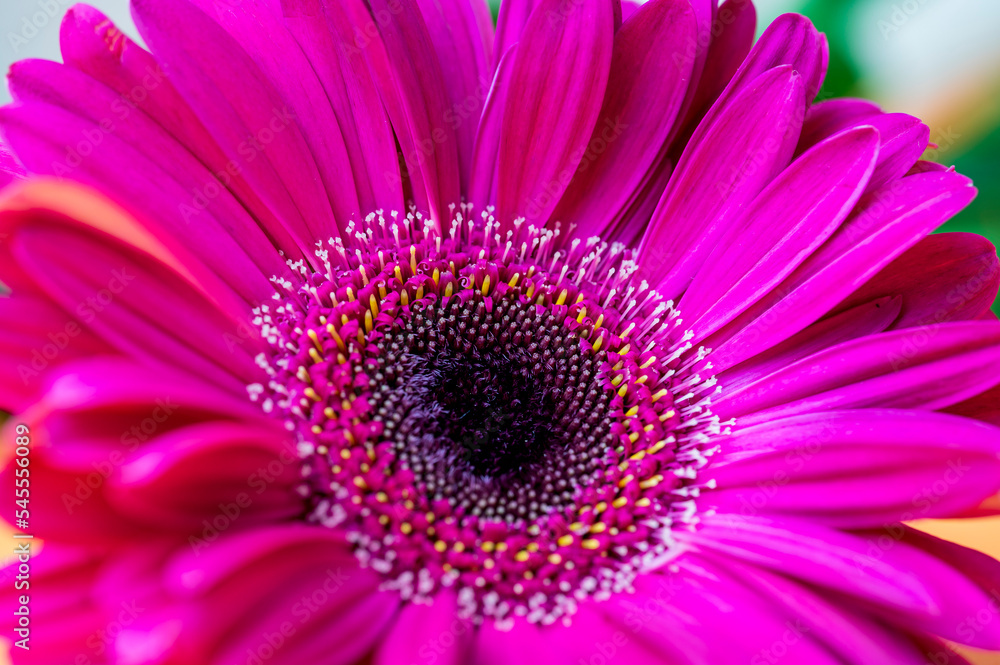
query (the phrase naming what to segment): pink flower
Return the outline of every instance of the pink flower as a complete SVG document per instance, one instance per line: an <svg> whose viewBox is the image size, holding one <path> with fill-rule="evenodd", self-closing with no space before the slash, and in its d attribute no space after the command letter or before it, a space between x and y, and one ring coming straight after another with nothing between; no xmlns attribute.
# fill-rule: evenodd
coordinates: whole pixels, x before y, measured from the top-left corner
<svg viewBox="0 0 1000 665"><path fill-rule="evenodd" d="M502 6L495 34L485 5L454 0L132 0L148 53L87 6L70 9L61 32L64 64L25 60L9 74L15 103L0 110L6 187L0 202L0 279L11 291L0 303L1 404L30 434L30 519L21 528L45 541L30 565L31 652L13 647L15 662L92 664L487 663L962 663L943 640L1000 650L999 594L999 563L901 524L911 519L982 514L1000 487L999 324L989 310L1000 281L996 251L977 235L929 233L974 198L972 184L952 170L920 160L929 132L919 120L852 99L813 103L827 66L826 42L804 17L781 16L751 50L756 15L748 0L652 0L638 9L607 0L514 0ZM4 496L14 496L18 463L3 472ZM23 603L8 585L8 614Z"/></svg>

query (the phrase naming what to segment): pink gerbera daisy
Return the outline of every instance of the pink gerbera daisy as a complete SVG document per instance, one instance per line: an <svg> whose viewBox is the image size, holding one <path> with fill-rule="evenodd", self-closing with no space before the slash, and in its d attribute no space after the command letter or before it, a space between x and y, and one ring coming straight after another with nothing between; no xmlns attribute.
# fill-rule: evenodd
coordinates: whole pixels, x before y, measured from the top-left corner
<svg viewBox="0 0 1000 665"><path fill-rule="evenodd" d="M31 466L11 462L3 475L5 497L30 478L30 515L20 528L45 541L24 592L7 588L8 620L30 593L30 632L11 648L16 662L149 665L498 663L909 664L964 662L949 643L1000 650L1000 564L902 524L916 518L984 514L1000 487L1000 325L989 311L1000 277L994 247L970 234L927 235L974 198L971 182L950 169L920 160L929 132L919 120L851 98L814 103L827 64L826 41L803 16L783 15L752 46L756 18L750 0L653 0L638 8L612 0L511 0L502 5L495 33L485 4L470 0L131 0L147 52L86 5L69 10L61 30L63 62L20 61L9 74L15 103L0 110L8 185L0 201L2 406L12 413L5 441L26 436Z"/></svg>

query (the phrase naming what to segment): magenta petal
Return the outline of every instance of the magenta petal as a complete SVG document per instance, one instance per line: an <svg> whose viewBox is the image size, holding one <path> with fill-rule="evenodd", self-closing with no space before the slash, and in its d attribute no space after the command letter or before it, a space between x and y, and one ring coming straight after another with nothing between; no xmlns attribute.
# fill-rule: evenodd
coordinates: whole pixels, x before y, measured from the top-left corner
<svg viewBox="0 0 1000 665"><path fill-rule="evenodd" d="M418 0L417 4L427 26L441 69L450 105L444 119L455 132L461 176L462 191L468 191L472 168L474 144L484 101L493 77L492 54L489 49L492 45L492 30L482 31L481 17L489 17L489 10L484 0Z"/></svg>
<svg viewBox="0 0 1000 665"><path fill-rule="evenodd" d="M712 71L712 63L708 62L713 34L724 40L727 31L719 32L716 14L722 11L713 0L689 0L696 23L696 37L681 51L676 51L674 57L679 66L684 66L693 57L691 77L670 130L643 176L630 190L615 218L609 220L607 228L602 232L605 240L619 242L633 247L638 245L667 186L687 137L683 135L693 118L705 110L694 106L698 101L697 96L704 91L694 85L698 82L706 83L702 73L712 76L720 74ZM745 29L745 21L734 19L737 29ZM752 28L745 39L752 40ZM741 18L746 15L745 6L740 13ZM728 65L722 63L723 70Z"/></svg>
<svg viewBox="0 0 1000 665"><path fill-rule="evenodd" d="M269 237L228 190L220 185L196 157L141 111L132 111L121 117L121 96L73 68L42 60L17 62L10 74L10 88L24 105L9 107L0 112L0 120L33 172L71 178L101 190L143 219L156 220L246 300L255 303L266 299L273 290L268 277L284 272L284 261ZM198 195L210 181L214 183L211 196ZM92 137L85 142L87 156L81 155L81 136Z"/></svg>
<svg viewBox="0 0 1000 665"><path fill-rule="evenodd" d="M498 14L494 41L493 60L494 71L498 68L501 60L510 48L521 41L522 34L534 9L540 4L541 0L509 0L501 3Z"/></svg>
<svg viewBox="0 0 1000 665"><path fill-rule="evenodd" d="M273 567L262 567L253 571L261 588L255 591L260 594L297 566L295 561L282 561L280 555L284 552L297 549L301 552L301 563L322 561L335 566L349 566L356 563L344 534L338 531L302 524L278 524L241 533L227 534L201 552L195 552L186 547L176 552L163 577L163 582L170 591L179 596L209 593L241 573L254 564L271 558ZM357 577L363 582L372 582L377 579L372 571L357 571Z"/></svg>
<svg viewBox="0 0 1000 665"><path fill-rule="evenodd" d="M757 20L756 9L752 3L744 0L726 0L718 8L717 15L712 24L711 41L705 64L692 99L688 116L684 121L685 126L692 125L704 115L729 84L736 72L743 63L752 47Z"/></svg>
<svg viewBox="0 0 1000 665"><path fill-rule="evenodd" d="M747 585L784 606L789 614L796 617L794 625L806 629L816 639L838 654L844 662L889 663L896 665L926 665L924 654L907 636L883 626L861 611L844 611L835 598L789 579L782 575L756 567L744 567L747 571L740 577Z"/></svg>
<svg viewBox="0 0 1000 665"><path fill-rule="evenodd" d="M786 64L790 65L802 75L805 88L805 100L808 104L816 97L824 79L828 60L828 49L825 36L818 32L807 17L797 14L785 14L778 17L766 28L743 64L734 76L725 93L719 97L721 101L768 69Z"/></svg>
<svg viewBox="0 0 1000 665"><path fill-rule="evenodd" d="M36 433L32 477L51 490L32 499L32 526L41 537L82 542L116 541L136 537L151 527L140 514L135 521L106 500L111 477L120 470L131 452L141 456L142 447L150 440L194 422L214 420L251 423L258 436L274 430L274 423L267 422L257 408L240 395L228 394L171 368L151 373L148 367L120 358L101 356L65 365L56 372L50 372L42 399L20 419ZM13 465L9 478L13 492Z"/></svg>
<svg viewBox="0 0 1000 665"><path fill-rule="evenodd" d="M959 571L982 590L995 598L1000 595L1000 591L994 588L1000 576L1000 562L989 555L937 537L906 525L903 529L902 539L906 544L923 551Z"/></svg>
<svg viewBox="0 0 1000 665"><path fill-rule="evenodd" d="M21 179L27 174L23 166L7 145L0 141L0 189L14 181Z"/></svg>
<svg viewBox="0 0 1000 665"><path fill-rule="evenodd" d="M233 38L256 65L280 97L286 114L291 116L299 126L309 154L314 161L335 217L343 228L350 219L357 221L370 210L360 210L359 199L371 200L371 194L365 187L368 183L367 173L353 174L343 128L309 59L284 24L278 3L267 0L247 0L234 4L221 11L216 0L189 0L214 20Z"/></svg>
<svg viewBox="0 0 1000 665"><path fill-rule="evenodd" d="M11 561L0 574L10 582L0 595L0 609L4 614L4 627L14 639L17 620L15 612L21 605L20 599L29 590L31 599L29 607L30 627L29 650L10 648L13 653L8 661L16 664L70 662L82 653L87 640L107 628L107 620L100 610L99 601L93 594L93 586L103 562L103 552L65 544L48 542L40 552L32 545L30 580L27 587L16 589L15 583L20 563L16 556L8 557ZM87 658L95 665L106 661Z"/></svg>
<svg viewBox="0 0 1000 665"><path fill-rule="evenodd" d="M745 665L774 652L774 644L781 643L788 662L830 665L839 662L803 628L801 619L783 609L778 601L746 585L745 577L755 567L730 558L721 564L716 557L700 552L683 554L676 562L677 573L647 574L636 580L636 594L622 594L609 600L605 611L621 625L625 635L658 652L666 662L696 665ZM719 649L720 626L724 626L725 648Z"/></svg>
<svg viewBox="0 0 1000 665"><path fill-rule="evenodd" d="M377 649L373 665L397 665L401 663L414 663L431 658L442 665L461 665L468 662L469 645L475 638L477 629L469 620L458 617L458 606L454 593L442 590L430 605L410 604L404 605L391 628Z"/></svg>
<svg viewBox="0 0 1000 665"><path fill-rule="evenodd" d="M842 310L867 299L888 296L901 297L902 306L900 317L892 324L895 329L937 324L943 322L975 319L988 312L1000 287L1000 264L995 247L983 237L969 233L943 233L927 236L887 266L836 308Z"/></svg>
<svg viewBox="0 0 1000 665"><path fill-rule="evenodd" d="M377 647L396 616L399 600L388 593L375 592L369 587L344 588L339 581L346 576L339 569L328 568L289 581L284 596L264 603L245 619L237 636L227 636L221 640L221 652L213 662L219 665L246 665L249 653L269 654L261 637L287 628L293 616L298 628L275 653L271 662L277 665L299 665L306 662L321 665L352 665L363 661ZM322 604L314 604L320 609L307 615L302 599L313 594L329 600ZM228 602L239 602L235 593ZM328 587L334 591L322 596Z"/></svg>
<svg viewBox="0 0 1000 665"><path fill-rule="evenodd" d="M803 114L816 95L824 79L828 58L826 38L820 34L806 17L795 14L784 14L769 25L713 105L705 114L688 143L697 143L704 140L706 131L728 105L759 77L770 69L788 65L802 77L803 91L803 105L797 110Z"/></svg>
<svg viewBox="0 0 1000 665"><path fill-rule="evenodd" d="M229 664L246 663L248 648L252 652L261 646L263 633L281 632L281 623L294 621L295 631L286 631L283 649L272 652L279 663L311 662L347 665L367 654L399 606L398 596L377 591L378 577L372 571L359 568L342 534L334 530L297 524L257 529L239 534L226 532L197 552L188 546L179 551L166 570L164 585L180 603L178 610L189 607L195 610L173 651L179 663L184 655L193 660L196 653L213 653L212 662ZM302 601L315 594L317 600L308 607Z"/></svg>
<svg viewBox="0 0 1000 665"><path fill-rule="evenodd" d="M93 486L101 487L105 478L95 469L86 472L62 470L52 465L42 456L36 455L32 462L31 473L32 482L37 487L45 487L46 491L31 497L31 531L36 538L44 538L49 543L81 545L99 550L154 535L155 531L145 525L117 512L100 492L94 491ZM0 474L0 489L14 493L16 488L15 465L8 465ZM0 507L0 515L9 525L14 523L17 506L11 502L10 507Z"/></svg>
<svg viewBox="0 0 1000 665"><path fill-rule="evenodd" d="M221 512L240 530L261 524L293 518L302 514L305 507L295 490L300 481L299 457L293 444L277 423L269 428L257 423L244 425L233 423L208 422L178 429L155 439L124 459L109 480L107 491L110 503L121 513L168 528L200 534Z"/></svg>
<svg viewBox="0 0 1000 665"><path fill-rule="evenodd" d="M801 77L787 66L769 70L732 101L707 131L703 140L688 145L653 216L639 249L638 262L652 280L661 280L657 288L667 297L677 296L686 288L721 236L726 232L742 210L788 162L798 136L803 102Z"/></svg>
<svg viewBox="0 0 1000 665"><path fill-rule="evenodd" d="M582 661L586 663L595 655L602 657L601 650L626 662L638 665L667 665L672 663L642 642L625 635L617 623L607 618L600 603L586 602L581 604L572 619L572 628L565 630L555 630L551 627L530 623L521 617L515 617L511 629L500 630L492 623L486 623L477 631L474 657L466 661L478 665L508 665L512 663L531 665ZM588 639L580 639L579 635L586 635Z"/></svg>
<svg viewBox="0 0 1000 665"><path fill-rule="evenodd" d="M932 615L912 618L884 611L883 615L915 632L933 634L949 640L983 649L1000 650L1000 623L981 621L984 609L992 614L1000 601L1000 591L995 587L1000 574L1000 562L980 553L933 537L903 525L894 525L866 533L869 549L898 569L918 571L922 581L935 598L940 610ZM890 547L888 551L883 551L887 543Z"/></svg>
<svg viewBox="0 0 1000 665"><path fill-rule="evenodd" d="M259 341L254 330L244 337L240 335L247 325L231 318L175 272L143 253L101 235L54 224L40 227L31 226L20 231L13 237L11 251L19 263L36 276L39 284L57 303L78 314L84 324L115 347L155 366L180 367L215 384L240 392L257 377L259 371L253 359L257 352Z"/></svg>
<svg viewBox="0 0 1000 665"><path fill-rule="evenodd" d="M778 345L719 375L720 382L724 382L727 393L734 392L806 357L842 343L886 330L899 315L902 298L884 297L861 304L815 323Z"/></svg>
<svg viewBox="0 0 1000 665"><path fill-rule="evenodd" d="M754 384L738 390L728 390L715 404L721 417L746 416L740 423L750 424L802 412L837 409L879 407L936 410L979 394L1000 381L990 369L1000 360L1000 325L987 322L940 324L931 333L926 330L900 330L857 339L829 348L781 369Z"/></svg>
<svg viewBox="0 0 1000 665"><path fill-rule="evenodd" d="M327 2L325 6L330 15L342 14L349 22L348 35L356 35L345 47L353 58L364 56L379 88L403 155L418 206L426 207L437 220L449 221L448 206L460 200L461 179L456 136L453 124L448 122L450 108L441 66L425 22L415 3L393 3L391 8L386 0L375 0L369 5L353 0L349 2ZM372 19L370 11L382 17L378 22ZM359 32L365 37L357 42ZM357 53L359 42L364 48Z"/></svg>
<svg viewBox="0 0 1000 665"><path fill-rule="evenodd" d="M356 37L353 32L343 33L344 23L336 23L325 13L320 0L283 0L282 5L285 25L294 36L316 72L342 129L343 137L358 190L359 204L366 213L380 208L386 210L403 210L403 195L395 139L379 94L365 61L361 58L350 57L350 49L342 48Z"/></svg>
<svg viewBox="0 0 1000 665"><path fill-rule="evenodd" d="M503 114L499 163L498 216L501 224L511 227L515 217L524 216L529 224L544 225L569 183L582 158L598 117L610 69L614 28L611 4L608 0L582 0L568 9L560 0L543 0L526 25L513 66L511 88ZM563 20L550 20L553 12Z"/></svg>
<svg viewBox="0 0 1000 665"><path fill-rule="evenodd" d="M70 8L63 21L60 35L63 58L67 65L87 74L117 93L113 118L137 122L137 115L148 116L203 163L214 176L203 179L189 196L200 204L206 202L217 186L229 189L288 258L301 258L302 252L290 233L262 200L255 189L225 153L170 82L153 56L125 36L100 11L79 3ZM124 118L119 117L124 109L122 99L137 108L137 113L130 113ZM101 122L110 116L101 116Z"/></svg>
<svg viewBox="0 0 1000 665"><path fill-rule="evenodd" d="M574 177L552 216L556 221L576 222L575 236L584 238L594 235L604 235L611 222L616 219L647 177L647 173L665 150L689 86L694 60L686 50L697 34L697 23L687 0L653 0L645 5L616 33L607 90L594 132Z"/></svg>
<svg viewBox="0 0 1000 665"><path fill-rule="evenodd" d="M692 323L696 343L730 321L788 275L836 230L861 195L874 169L878 153L879 135L872 127L862 127L839 134L815 146L778 175L749 205L745 213L720 240L680 301L679 308Z"/></svg>
<svg viewBox="0 0 1000 665"><path fill-rule="evenodd" d="M214 140L170 82L153 56L126 36L100 11L87 5L79 4L70 7L63 20L60 33L60 47L65 64L89 75L128 100L215 168L224 168L226 160Z"/></svg>
<svg viewBox="0 0 1000 665"><path fill-rule="evenodd" d="M710 659L708 646L696 631L705 617L690 612L690 605L683 608L678 607L679 595L697 588L697 582L692 583L693 574L688 571L675 575L660 572L645 574L635 581L635 593L612 596L601 608L608 620L621 628L621 633L637 641L661 657L666 663L692 665L710 665L719 661ZM759 621L759 616L753 616L753 622ZM729 631L728 635L732 638L733 632Z"/></svg>
<svg viewBox="0 0 1000 665"><path fill-rule="evenodd" d="M873 559L864 566L857 565L859 560L864 560L866 542L860 538L798 520L721 514L704 516L699 530L681 536L683 540L813 584L906 612L930 614L938 610L938 604L915 573L899 569L882 560Z"/></svg>
<svg viewBox="0 0 1000 665"><path fill-rule="evenodd" d="M57 370L61 365L80 358L111 353L112 348L82 326L72 315L43 295L30 293L23 289L12 295L0 297L0 369L7 378L0 386L0 408L13 413L23 411L37 398L47 374Z"/></svg>
<svg viewBox="0 0 1000 665"><path fill-rule="evenodd" d="M927 147L929 128L917 118L903 114L884 114L863 122L878 129L881 139L878 163L869 184L869 190L874 190L890 182L902 177L907 173Z"/></svg>
<svg viewBox="0 0 1000 665"><path fill-rule="evenodd" d="M132 4L133 15L141 33L163 65L164 71L226 154L261 198L298 240L301 247L310 249L314 238L327 237L339 231L317 166L292 111L256 65L234 39L206 15L185 0L135 0Z"/></svg>
<svg viewBox="0 0 1000 665"><path fill-rule="evenodd" d="M950 407L945 411L958 415L982 421L1000 427L1000 387L996 387L977 396Z"/></svg>
<svg viewBox="0 0 1000 665"><path fill-rule="evenodd" d="M804 151L819 141L851 127L872 126L878 130L881 138L878 164L869 184L869 189L875 189L906 174L916 162L927 146L929 128L917 118L902 113L884 114L873 104L864 100L835 99L817 104L807 116L799 146L799 152Z"/></svg>
<svg viewBox="0 0 1000 665"><path fill-rule="evenodd" d="M158 368L155 374L142 364L120 356L99 356L75 362L63 370L49 375L44 400L25 416L29 422L41 424L48 436L60 441L60 445L45 450L56 465L80 471L89 468L94 455L79 454L77 464L72 463L74 447L79 442L107 446L96 455L110 458L112 451L129 452L137 450L140 444L149 440L152 432L132 431L156 410L159 418L165 405L174 417L155 424L158 435L200 421L249 422L264 433L272 430L266 425L272 422L257 406L247 400L244 391L230 394L179 368Z"/></svg>
<svg viewBox="0 0 1000 665"><path fill-rule="evenodd" d="M867 100L851 98L836 98L818 102L809 108L803 126L798 151L803 152L819 142L852 126L861 124L864 119L879 115L882 111L876 103Z"/></svg>
<svg viewBox="0 0 1000 665"><path fill-rule="evenodd" d="M847 528L866 528L903 520L954 515L973 508L1000 488L1000 430L977 421L940 413L882 409L861 409L799 415L738 430L727 439L724 456L713 461L713 476L720 487L705 498L721 510L748 515L762 514L800 516L821 524Z"/></svg>
<svg viewBox="0 0 1000 665"><path fill-rule="evenodd" d="M717 371L722 371L759 353L790 337L818 319L905 250L969 203L976 194L967 179L954 173L926 173L906 177L862 198L853 214L823 246L806 260L791 276L726 329L709 339L709 345L715 349L712 362Z"/></svg>
<svg viewBox="0 0 1000 665"><path fill-rule="evenodd" d="M518 49L514 44L503 57L499 63L484 106L476 137L473 164L468 195L469 200L481 211L490 205L495 205L498 179L499 156L503 113L510 93L511 76Z"/></svg>

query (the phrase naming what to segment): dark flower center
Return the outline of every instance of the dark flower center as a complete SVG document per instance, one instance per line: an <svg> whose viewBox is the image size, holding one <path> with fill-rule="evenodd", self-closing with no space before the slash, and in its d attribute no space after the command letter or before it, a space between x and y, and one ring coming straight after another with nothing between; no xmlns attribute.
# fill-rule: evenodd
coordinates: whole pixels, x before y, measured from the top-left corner
<svg viewBox="0 0 1000 665"><path fill-rule="evenodd" d="M417 309L407 318L397 320L376 344L377 367L371 375L371 401L375 409L373 420L384 424L383 438L392 442L399 463L408 466L431 500L446 500L471 516L510 521L533 520L545 513L570 507L577 489L591 483L614 444L610 406L613 394L602 387L597 379L604 353L583 354L580 337L571 331L550 311L541 311L508 295L487 306L483 301L452 299L447 304Z"/></svg>

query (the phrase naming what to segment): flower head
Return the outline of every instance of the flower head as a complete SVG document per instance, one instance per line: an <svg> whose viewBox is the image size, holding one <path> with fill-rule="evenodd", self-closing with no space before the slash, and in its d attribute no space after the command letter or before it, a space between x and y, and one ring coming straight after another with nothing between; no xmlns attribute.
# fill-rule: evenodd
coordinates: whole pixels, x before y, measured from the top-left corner
<svg viewBox="0 0 1000 665"><path fill-rule="evenodd" d="M998 624L965 619L996 606L998 562L903 525L916 518L984 514L1000 486L1000 432L996 406L1000 326L989 312L1000 278L994 247L976 235L927 235L975 196L967 178L920 159L929 131L919 120L854 99L814 102L826 68L826 40L801 16L781 16L752 47L755 13L749 0L652 0L638 8L610 0L506 2L495 32L484 4L462 0L132 0L145 51L88 6L71 8L61 30L64 64L25 60L10 71L14 104L0 110L6 187L0 200L3 362L2 404L32 436L30 531L46 541L33 569L33 649L45 662L172 663L606 663L615 658L652 663L960 663L944 640L1000 650ZM3 475L12 490L19 476L11 463Z"/></svg>

